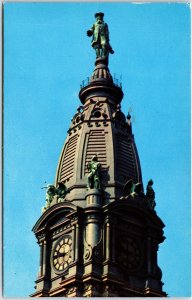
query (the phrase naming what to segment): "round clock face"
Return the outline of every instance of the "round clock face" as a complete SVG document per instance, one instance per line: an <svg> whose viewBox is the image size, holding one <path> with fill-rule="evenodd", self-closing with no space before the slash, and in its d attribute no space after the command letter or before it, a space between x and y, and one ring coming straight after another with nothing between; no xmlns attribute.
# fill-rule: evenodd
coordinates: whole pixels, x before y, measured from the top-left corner
<svg viewBox="0 0 192 300"><path fill-rule="evenodd" d="M127 238L122 240L121 239L119 250L118 249L119 254L118 256L118 260L122 267L123 267L129 270L137 269L139 267L141 260L141 252L139 247L135 241L131 238Z"/></svg>
<svg viewBox="0 0 192 300"><path fill-rule="evenodd" d="M70 237L63 237L57 242L53 250L52 260L54 268L58 271L62 271L66 269L71 261L72 261L72 242Z"/></svg>

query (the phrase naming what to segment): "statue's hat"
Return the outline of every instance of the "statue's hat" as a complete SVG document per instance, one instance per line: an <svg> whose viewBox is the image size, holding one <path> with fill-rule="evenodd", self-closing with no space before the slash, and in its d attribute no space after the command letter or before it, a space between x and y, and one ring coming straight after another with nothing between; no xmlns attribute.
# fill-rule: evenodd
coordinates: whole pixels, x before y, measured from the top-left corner
<svg viewBox="0 0 192 300"><path fill-rule="evenodd" d="M151 178L148 182L149 185L153 185L153 180Z"/></svg>
<svg viewBox="0 0 192 300"><path fill-rule="evenodd" d="M98 18L96 17L101 16L103 19L104 13L100 12L95 14L95 18Z"/></svg>

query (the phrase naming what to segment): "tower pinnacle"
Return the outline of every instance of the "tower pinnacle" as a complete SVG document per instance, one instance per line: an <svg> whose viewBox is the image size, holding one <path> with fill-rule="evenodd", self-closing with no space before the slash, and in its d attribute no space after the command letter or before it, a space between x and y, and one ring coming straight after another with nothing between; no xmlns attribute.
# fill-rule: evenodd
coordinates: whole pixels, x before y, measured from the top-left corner
<svg viewBox="0 0 192 300"><path fill-rule="evenodd" d="M93 35L92 46L96 52L95 68L86 86L81 87L79 97L82 103L73 116L59 161L54 185L48 186L47 191L47 204L33 229L40 247L40 265L38 277L36 281L36 292L31 296L36 297L54 297L85 297L166 296L162 289L161 273L157 260L158 245L164 241L163 230L164 225L155 212L155 193L152 187L153 182L149 181L146 195L143 189L142 175L139 158L132 130L130 113L126 118L121 109L120 103L123 97L122 88L115 83L108 68L108 54L114 52L109 43L109 33L107 24L103 20L104 13L95 14L97 21L87 33L89 36Z"/></svg>
<svg viewBox="0 0 192 300"><path fill-rule="evenodd" d="M105 57L99 57L98 59L97 57L95 64L95 68L91 76L90 76L88 85L83 87L80 91L79 93L79 97L83 105L84 104L92 97L95 97L95 95L104 97L109 98L111 102L115 105L119 104L121 101L123 97L123 92L121 87L114 83L113 79L108 67L107 62Z"/></svg>

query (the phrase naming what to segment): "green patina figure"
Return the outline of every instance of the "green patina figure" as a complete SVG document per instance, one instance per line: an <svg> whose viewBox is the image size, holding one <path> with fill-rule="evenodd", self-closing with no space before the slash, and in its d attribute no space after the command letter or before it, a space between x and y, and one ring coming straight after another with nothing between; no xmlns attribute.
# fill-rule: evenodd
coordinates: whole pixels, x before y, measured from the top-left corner
<svg viewBox="0 0 192 300"><path fill-rule="evenodd" d="M59 199L60 198L64 198L65 197L67 193L67 189L64 183L60 182L58 184L57 190L56 188L56 193Z"/></svg>
<svg viewBox="0 0 192 300"><path fill-rule="evenodd" d="M123 189L126 196L127 196L131 195L134 191L134 184L132 179L131 179L127 181Z"/></svg>
<svg viewBox="0 0 192 300"><path fill-rule="evenodd" d="M142 184L139 182L135 184L133 190L134 191L130 194L133 198L137 196L143 196L144 194L143 195Z"/></svg>
<svg viewBox="0 0 192 300"><path fill-rule="evenodd" d="M88 183L87 185L89 189L99 189L100 187L100 173L101 165L98 161L97 155L94 155L92 158L91 162L89 163L87 167L89 171L88 178L87 176Z"/></svg>
<svg viewBox="0 0 192 300"><path fill-rule="evenodd" d="M46 203L44 208L43 206L43 212L48 208L49 208L51 204L55 197L58 199L60 198L64 198L65 197L67 193L67 189L64 183L60 182L59 181L57 189L54 185L49 184L45 187L41 188L43 189L47 189L46 194Z"/></svg>
<svg viewBox="0 0 192 300"><path fill-rule="evenodd" d="M46 203L45 208L51 207L50 206L50 205L53 199L56 194L56 189L54 185L47 185L46 198Z"/></svg>
<svg viewBox="0 0 192 300"><path fill-rule="evenodd" d="M92 41L92 47L95 49L96 53L96 58L103 57L109 58L108 57L109 53L113 54L114 52L109 42L109 33L108 26L104 21L103 19L104 15L105 14L100 12L95 14L96 21L93 25L91 29L87 31L87 35L89 36L93 36Z"/></svg>
<svg viewBox="0 0 192 300"><path fill-rule="evenodd" d="M154 210L155 206L156 206L155 197L155 193L152 187L153 183L153 180L149 180L146 190L146 195L147 205L149 208Z"/></svg>

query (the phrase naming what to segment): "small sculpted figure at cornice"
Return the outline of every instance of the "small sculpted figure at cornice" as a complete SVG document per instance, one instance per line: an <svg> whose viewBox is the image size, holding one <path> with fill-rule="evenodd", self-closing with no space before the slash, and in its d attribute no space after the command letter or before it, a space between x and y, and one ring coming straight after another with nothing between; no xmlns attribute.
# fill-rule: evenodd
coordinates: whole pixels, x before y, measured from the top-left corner
<svg viewBox="0 0 192 300"><path fill-rule="evenodd" d="M126 194L126 198L131 195L134 191L134 184L132 179L131 179L129 180L128 180L124 186L124 190L123 188L124 192L125 196Z"/></svg>
<svg viewBox="0 0 192 300"><path fill-rule="evenodd" d="M153 181L151 178L148 182L146 190L146 194L144 194L143 189L142 183L138 182L139 183L134 184L132 179L129 179L124 186L124 194L125 196L120 198L120 200L123 199L130 199L139 196L143 198L144 196L145 202L146 204L149 209L154 210L156 205L155 198L155 193L152 186L153 185Z"/></svg>
<svg viewBox="0 0 192 300"><path fill-rule="evenodd" d="M59 181L58 186L56 190L56 194L58 198L64 198L65 197L67 193L67 189L64 183L60 182Z"/></svg>
<svg viewBox="0 0 192 300"><path fill-rule="evenodd" d="M127 181L124 187L125 200L126 199L130 198L128 197L134 198L138 196L144 197L143 188L143 186L141 182L139 182L135 184L134 184L132 179L131 179ZM123 200L123 197L122 198Z"/></svg>
<svg viewBox="0 0 192 300"><path fill-rule="evenodd" d="M131 116L129 111L127 117L127 122L130 127L131 127Z"/></svg>
<svg viewBox="0 0 192 300"><path fill-rule="evenodd" d="M57 202L61 202L65 197L67 193L68 192L66 187L64 183L60 182L59 181L57 189L54 185L49 184L45 187L41 188L43 189L47 189L46 192L46 203L44 208L43 206L42 213L46 212L44 211L49 208L53 203L56 204Z"/></svg>
<svg viewBox="0 0 192 300"><path fill-rule="evenodd" d="M101 165L98 161L97 155L94 155L89 163L87 167L89 171L89 173L87 177L87 181L88 181L87 185L88 189L100 189L100 173Z"/></svg>
<svg viewBox="0 0 192 300"><path fill-rule="evenodd" d="M153 185L153 181L154 180L150 179L147 185L146 192L146 199L148 208L155 210L154 209L156 205L155 198L155 193L152 186Z"/></svg>
<svg viewBox="0 0 192 300"><path fill-rule="evenodd" d="M45 188L46 190L46 204L44 208L45 209L49 208L52 202L54 197L56 194L56 189L54 185L48 184L46 187L42 187L43 190Z"/></svg>
<svg viewBox="0 0 192 300"><path fill-rule="evenodd" d="M144 196L143 190L142 183L139 182L135 184L134 187L134 191L130 194L133 198L137 196Z"/></svg>

